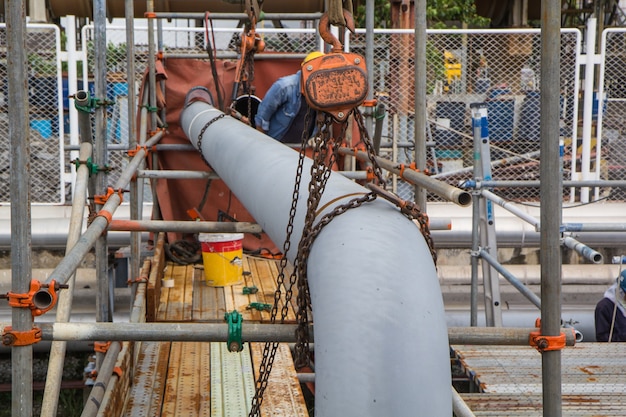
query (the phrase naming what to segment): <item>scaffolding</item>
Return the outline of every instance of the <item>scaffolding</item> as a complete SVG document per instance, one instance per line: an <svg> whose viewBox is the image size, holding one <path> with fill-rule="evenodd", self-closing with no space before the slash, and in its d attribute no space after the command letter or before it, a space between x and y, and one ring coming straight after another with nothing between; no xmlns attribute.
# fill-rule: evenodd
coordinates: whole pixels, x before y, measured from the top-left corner
<svg viewBox="0 0 626 417"><path fill-rule="evenodd" d="M27 141L21 135L29 130L24 124L28 96L16 86L21 85L24 77L25 23L21 20L23 4L11 1L9 8L8 48L16 57L10 71L9 95L13 174L11 184L12 218L21 220L12 223L13 307L12 328L3 333L3 342L12 347L14 401L11 408L14 416L30 416L32 412L32 344L40 340L53 341L42 415L55 415L66 342L73 340L92 341L100 345L110 341L159 341L167 334L167 340L227 342L228 324L141 323L145 286L138 282L133 285L133 306L129 323L111 323L106 230L131 230L130 276L139 277L150 275L149 268L141 263L141 231L245 232L258 234L260 227L253 223L170 222L160 220L157 199L152 221L141 221L143 190L138 178L207 178L208 174L184 171L161 172L143 169L149 149L160 146L164 116L147 110L156 108L158 84L154 60L149 60L149 85L141 99L140 127L135 125L136 111L133 105L128 105L129 147L137 149L112 187L107 187L106 109L97 105L87 91L76 93L75 101L84 111L78 112L81 131L70 227L66 255L47 280L38 284L30 279L30 216L30 201L26 186L29 182ZM538 329L502 329L498 300L497 273L502 274L543 313L538 337L563 337L567 346L575 344L575 334L561 330L559 291L561 257L560 249L564 244L596 263L603 261L598 253L571 237L560 238L564 226L560 220L563 184L560 172L552 167L561 166L559 151L559 91L552 91L558 84L558 42L547 42L542 48L542 126L542 208L540 220L528 218L489 190L502 184L489 178L491 164L485 132L486 115L480 105L475 110L473 123L475 136L474 180L465 184L471 193L437 181L417 171L379 158L382 167L420 188L465 207L473 200L474 224L481 225L472 234L472 325L476 327L476 296L478 260L483 260L483 276L492 285L486 285L488 324L496 328L447 329L450 343L483 344L528 344L528 335ZM541 230L542 270L542 292L540 298L528 291L497 262L492 204L499 204ZM87 253L96 247L98 294L96 324L68 324L75 271ZM544 414L560 417L560 350L540 349L544 358L544 389ZM94 97L106 97L105 1L96 0L94 4L96 81ZM293 325L254 324L244 327L245 341L293 342ZM98 387L109 383L121 345L113 342L107 350L102 349L97 353ZM159 19L180 17L192 19L203 18L197 14L154 13L148 0L149 26L148 57L157 56ZM542 37L559 40L556 2L548 2ZM125 189L130 185L131 221L114 220ZM56 302L58 306L56 323L33 326L34 311L47 312ZM96 415L105 392L94 388L83 415ZM87 195L94 196L95 214L85 232L81 232ZM134 45L132 2L127 1L127 45ZM127 66L129 85L135 85L134 50L128 47ZM624 181L584 183L590 186L624 186ZM457 415L472 415L454 395ZM615 224L584 225L589 230L610 230ZM368 157L356 150L342 149L342 153L364 160ZM20 308L17 295L28 294L29 308ZM424 139L415 149L416 154L426 155L426 143ZM89 113L95 113L94 138ZM296 18L318 19L318 14L307 15ZM131 87L128 102L136 101ZM374 49L368 37L367 51ZM274 19L286 18L278 13Z"/></svg>

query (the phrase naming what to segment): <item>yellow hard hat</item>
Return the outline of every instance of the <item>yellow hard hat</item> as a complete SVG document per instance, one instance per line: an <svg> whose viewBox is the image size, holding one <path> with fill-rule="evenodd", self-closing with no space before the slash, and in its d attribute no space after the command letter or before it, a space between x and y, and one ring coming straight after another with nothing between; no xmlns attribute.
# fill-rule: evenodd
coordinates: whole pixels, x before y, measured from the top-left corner
<svg viewBox="0 0 626 417"><path fill-rule="evenodd" d="M301 66L308 62L314 59L324 55L324 53L319 51L314 51L307 54L307 55L302 62Z"/></svg>

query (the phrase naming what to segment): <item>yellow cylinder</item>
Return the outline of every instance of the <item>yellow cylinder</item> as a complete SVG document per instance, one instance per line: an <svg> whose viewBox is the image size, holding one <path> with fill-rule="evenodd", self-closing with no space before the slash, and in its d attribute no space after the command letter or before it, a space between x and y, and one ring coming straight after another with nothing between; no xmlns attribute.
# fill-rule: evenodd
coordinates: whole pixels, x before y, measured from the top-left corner
<svg viewBox="0 0 626 417"><path fill-rule="evenodd" d="M243 253L242 246L243 234L239 233L230 234L208 233L199 233L199 240L201 245L204 268L205 280L207 285L217 287L221 287L242 283L242 273Z"/></svg>

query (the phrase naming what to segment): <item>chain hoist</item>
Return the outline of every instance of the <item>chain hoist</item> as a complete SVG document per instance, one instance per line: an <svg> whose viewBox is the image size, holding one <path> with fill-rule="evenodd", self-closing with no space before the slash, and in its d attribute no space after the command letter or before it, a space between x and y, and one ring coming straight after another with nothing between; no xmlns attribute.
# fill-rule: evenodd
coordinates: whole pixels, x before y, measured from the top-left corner
<svg viewBox="0 0 626 417"><path fill-rule="evenodd" d="M333 166L338 159L339 149L344 140L351 114L357 124L378 184L384 189L385 182L361 114L358 109L367 96L367 73L364 59L356 54L342 52L341 43L330 33L328 16L324 15L320 20L320 34L325 41L333 45L332 52L307 62L302 72L302 92L310 108L306 115L304 126L310 126L311 109L317 111L315 135L310 142L305 128L302 133L299 156L291 205L277 281L270 321L276 323L280 305L280 323L284 322L287 316L295 285L297 289L296 303L297 307L296 315L297 323L294 365L300 369L310 364L309 331L311 304L307 274L308 258L315 239L322 229L336 217L349 210L375 200L379 194L378 190L360 195L344 204L337 206L316 221L317 211ZM286 280L286 273L288 264L287 255L290 250L296 212L299 197L307 145L312 145L312 160L303 230L293 264L293 269ZM260 409L279 343L270 341L264 346L250 417L260 416ZM354 24L351 14L343 10L347 28L354 32ZM340 123L340 134L335 137L332 130L334 121Z"/></svg>

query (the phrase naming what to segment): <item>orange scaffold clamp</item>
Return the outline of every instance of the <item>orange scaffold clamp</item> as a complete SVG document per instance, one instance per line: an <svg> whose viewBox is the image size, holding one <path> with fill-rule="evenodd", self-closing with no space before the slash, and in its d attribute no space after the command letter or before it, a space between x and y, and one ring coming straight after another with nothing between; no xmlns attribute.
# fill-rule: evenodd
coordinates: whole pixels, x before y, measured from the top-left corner
<svg viewBox="0 0 626 417"><path fill-rule="evenodd" d="M40 328L34 327L30 330L24 331L14 331L11 326L7 326L3 329L2 338L2 344L6 346L26 346L31 345L37 343L41 340L42 336L42 332Z"/></svg>
<svg viewBox="0 0 626 417"><path fill-rule="evenodd" d="M57 291L62 288L68 288L67 285L60 285L54 280L49 283L51 284L43 284L37 280L31 280L29 291L28 293L19 293L9 292L2 298L7 298L10 306L16 308L30 308L33 317L39 316L51 310L56 304L58 298Z"/></svg>
<svg viewBox="0 0 626 417"><path fill-rule="evenodd" d="M561 332L558 336L552 336L542 335L540 330L529 333L529 344L536 349L541 352L558 350L562 350L566 345L566 337L565 333ZM540 319L537 319L535 324L538 329L540 326Z"/></svg>
<svg viewBox="0 0 626 417"><path fill-rule="evenodd" d="M330 23L328 14L324 14L320 19L319 27L320 35L326 42L332 44L332 52L307 61L302 68L302 92L309 106L316 110L328 113L338 122L346 120L351 111L361 105L364 101L368 93L367 70L364 58L358 54L345 52L341 43L330 31ZM343 12L347 28L354 33L354 21L352 16L345 8Z"/></svg>

